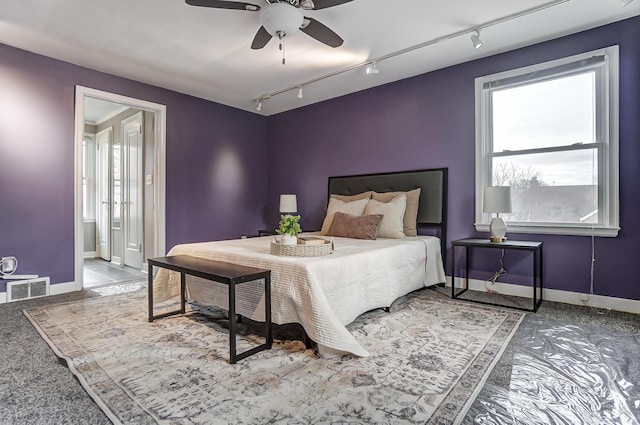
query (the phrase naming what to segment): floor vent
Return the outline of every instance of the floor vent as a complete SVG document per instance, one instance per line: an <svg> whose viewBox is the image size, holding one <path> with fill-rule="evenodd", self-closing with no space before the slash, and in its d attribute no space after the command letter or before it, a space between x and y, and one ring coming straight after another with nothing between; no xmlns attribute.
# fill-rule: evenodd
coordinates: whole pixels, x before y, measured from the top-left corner
<svg viewBox="0 0 640 425"><path fill-rule="evenodd" d="M23 280L11 282L7 282L7 302L16 301L45 296L49 295L50 277L41 277L36 279Z"/></svg>

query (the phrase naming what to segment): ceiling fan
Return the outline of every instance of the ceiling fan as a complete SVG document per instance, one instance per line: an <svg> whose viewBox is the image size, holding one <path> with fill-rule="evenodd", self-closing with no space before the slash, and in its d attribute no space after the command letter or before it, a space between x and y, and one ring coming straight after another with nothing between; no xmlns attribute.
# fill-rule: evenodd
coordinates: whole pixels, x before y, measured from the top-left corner
<svg viewBox="0 0 640 425"><path fill-rule="evenodd" d="M280 48L282 49L282 40L296 32L298 29L313 38L331 47L340 47L343 43L343 39L328 27L313 18L304 16L302 11L319 10L347 3L354 0L263 0L267 3L263 7L249 3L223 0L184 0L188 5L213 8L243 10L253 12L260 12L260 28L254 37L251 48L256 50L264 47L274 36L281 40Z"/></svg>

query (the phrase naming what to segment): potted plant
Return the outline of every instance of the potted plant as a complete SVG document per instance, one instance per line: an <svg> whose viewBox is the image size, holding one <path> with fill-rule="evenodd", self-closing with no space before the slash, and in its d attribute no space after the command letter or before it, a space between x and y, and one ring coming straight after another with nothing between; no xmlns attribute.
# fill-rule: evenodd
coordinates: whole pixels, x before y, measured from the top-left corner
<svg viewBox="0 0 640 425"><path fill-rule="evenodd" d="M278 229L275 231L282 236L281 243L287 245L297 245L297 235L302 231L300 225L299 226L300 215L288 215L282 215L280 220Z"/></svg>

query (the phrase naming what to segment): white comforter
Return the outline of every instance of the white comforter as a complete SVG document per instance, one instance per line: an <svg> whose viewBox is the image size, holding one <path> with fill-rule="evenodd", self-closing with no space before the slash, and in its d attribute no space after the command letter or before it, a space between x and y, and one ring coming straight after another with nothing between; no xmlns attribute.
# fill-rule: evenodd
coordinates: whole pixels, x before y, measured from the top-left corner
<svg viewBox="0 0 640 425"><path fill-rule="evenodd" d="M422 287L445 282L445 275L441 259L439 238L427 236L420 236L398 240L394 239L362 240L335 237L335 250L333 254L319 257L281 257L270 254L270 243L274 237L265 237L178 245L172 248L168 255L188 255L271 270L272 300L272 318L274 323L300 323L311 339L320 345L321 352L346 352L361 356L368 356L368 352L362 348L345 327L362 313L377 308L388 307L399 297ZM197 301L227 308L227 295L210 283L195 278L188 280L189 297ZM158 301L179 294L179 275L161 268L154 281L154 294ZM260 295L251 300L250 293L242 295L240 284L238 291L237 312L254 320L264 321L264 301Z"/></svg>

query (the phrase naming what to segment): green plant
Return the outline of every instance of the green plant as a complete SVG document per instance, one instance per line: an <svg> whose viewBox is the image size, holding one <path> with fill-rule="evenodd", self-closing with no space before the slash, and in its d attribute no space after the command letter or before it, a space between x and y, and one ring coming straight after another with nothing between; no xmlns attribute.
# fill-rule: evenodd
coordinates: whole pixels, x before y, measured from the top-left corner
<svg viewBox="0 0 640 425"><path fill-rule="evenodd" d="M301 232L302 230L299 224L300 215L295 215L295 216L286 214L288 215L282 215L280 220L278 229L275 230L279 234L285 234L295 236Z"/></svg>

